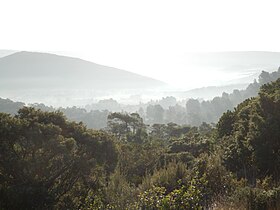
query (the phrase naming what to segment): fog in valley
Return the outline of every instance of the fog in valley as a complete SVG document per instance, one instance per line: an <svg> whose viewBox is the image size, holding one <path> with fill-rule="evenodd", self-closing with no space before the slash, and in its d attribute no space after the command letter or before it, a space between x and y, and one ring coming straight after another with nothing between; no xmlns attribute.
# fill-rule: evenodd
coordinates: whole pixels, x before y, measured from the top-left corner
<svg viewBox="0 0 280 210"><path fill-rule="evenodd" d="M46 53L32 52L19 52L4 50L0 51L1 86L0 93L2 97L17 101L21 101L27 103L43 103L49 106L57 107L62 107L75 106L83 108L86 106L97 103L101 100L112 99L123 105L137 105L150 102L152 103L165 97L174 96L179 104L190 98L202 100L210 100L217 96L221 96L223 92L230 93L235 89L239 90L244 89L257 78L263 70L269 72L277 70L279 65L280 53L266 52L239 52L199 53L187 54L185 60L185 73L176 75L176 71L169 77L177 77L185 79L185 88L181 85L168 84L167 82L133 73L128 70L122 70L112 67L104 66L93 62L71 57Z"/></svg>
<svg viewBox="0 0 280 210"><path fill-rule="evenodd" d="M228 110L233 110L237 104L248 98L256 96L260 86L266 82L275 81L279 76L278 66L280 58L280 53L264 52L242 52L198 53L188 54L186 72L196 72L191 74L183 74L186 82L191 81L197 84L194 89L189 89L175 86L159 80L112 67L102 65L76 58L46 53L21 51L23 52L3 51L3 55L0 59L1 78L0 91L3 100L9 100L48 111L61 110L71 119L77 121L82 121L91 128L105 128L107 124L107 118L110 113L115 112L140 114L146 124L165 123L175 123L181 125L188 125L197 126L204 122L209 123L216 123L223 113ZM199 86L202 80L206 85L217 84L214 86ZM18 110L11 110L12 114ZM98 115L98 120L93 119Z"/></svg>
<svg viewBox="0 0 280 210"><path fill-rule="evenodd" d="M142 1L120 0L89 0L77 1L69 0L49 1L27 0L1 1L0 12L1 27L0 40L0 210L192 210L280 210L280 53L279 2L275 0L240 0L230 1L218 0L178 1L164 0Z"/></svg>

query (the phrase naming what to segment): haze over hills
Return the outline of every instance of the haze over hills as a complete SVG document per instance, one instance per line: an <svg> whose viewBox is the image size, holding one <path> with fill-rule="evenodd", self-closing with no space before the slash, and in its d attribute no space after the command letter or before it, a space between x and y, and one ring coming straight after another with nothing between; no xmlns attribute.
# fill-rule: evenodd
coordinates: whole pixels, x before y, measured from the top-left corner
<svg viewBox="0 0 280 210"><path fill-rule="evenodd" d="M42 102L50 105L59 106L65 106L72 105L83 106L102 99L113 98L124 102L131 103L131 96L137 96L134 103L145 102L151 99L160 99L161 97L174 96L180 99L195 98L211 99L216 96L220 96L224 92L231 92L235 89L242 89L258 77L262 70L270 72L276 69L280 66L280 53L276 52L227 52L205 53L195 53L187 54L185 61L186 72L184 76L176 69L160 73L163 74L169 73L170 77L174 77L185 81L186 85L190 79L196 84L197 88L191 90L174 88L161 81L130 72L111 67L104 66L77 58L45 53L8 50L0 50L0 96L28 103Z"/></svg>
<svg viewBox="0 0 280 210"><path fill-rule="evenodd" d="M187 91L177 91L171 92L168 94L179 98L197 98L206 100L210 100L217 96L221 96L223 92L230 93L234 90L240 90L245 89L248 85L248 83L235 83L237 84L232 84L221 86L210 86L192 89Z"/></svg>
<svg viewBox="0 0 280 210"><path fill-rule="evenodd" d="M7 56L0 58L0 94L4 97L10 97L19 100L29 101L40 100L44 102L58 98L62 99L73 97L94 97L102 95L114 94L126 91L134 92L160 88L167 86L164 82L154 79L126 71L111 67L104 66L76 58L44 53L30 52L18 52Z"/></svg>
<svg viewBox="0 0 280 210"><path fill-rule="evenodd" d="M0 59L1 82L7 89L38 88L46 88L51 89L55 88L64 89L84 88L101 89L127 89L150 88L161 87L165 85L163 82L126 71L97 64L76 58L43 53L31 52L18 52Z"/></svg>
<svg viewBox="0 0 280 210"><path fill-rule="evenodd" d="M186 53L183 57L183 64L186 70L192 69L194 73L193 72L192 78L201 78L199 82L194 79L190 79L190 85L195 86L194 88L197 88L211 86L225 86L235 84L248 84L258 77L262 70L272 72L280 66L280 52L251 51L235 51L231 52L215 52L193 53ZM198 83L200 85L201 86L197 87Z"/></svg>
<svg viewBox="0 0 280 210"><path fill-rule="evenodd" d="M10 55L17 52L18 51L12 50L0 50L0 58Z"/></svg>
<svg viewBox="0 0 280 210"><path fill-rule="evenodd" d="M216 52L188 53L186 54L192 57L192 59L188 61L192 62L190 63L197 64L207 66L215 66L220 68L224 68L228 71L235 70L240 70L245 67L249 68L254 67L254 68L262 66L263 67L269 67L279 63L280 54L279 52L259 51L229 51L227 52ZM231 69L226 69L225 66L230 67L231 65Z"/></svg>

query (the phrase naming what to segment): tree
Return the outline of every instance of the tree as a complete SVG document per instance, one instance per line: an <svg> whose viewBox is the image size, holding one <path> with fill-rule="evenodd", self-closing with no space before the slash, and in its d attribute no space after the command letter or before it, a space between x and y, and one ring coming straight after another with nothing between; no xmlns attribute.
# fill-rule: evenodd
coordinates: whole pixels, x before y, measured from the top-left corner
<svg viewBox="0 0 280 210"><path fill-rule="evenodd" d="M233 113L234 112L228 111L224 113L220 119L217 125L217 129L218 135L219 137L228 136L233 132L234 117L235 117Z"/></svg>
<svg viewBox="0 0 280 210"><path fill-rule="evenodd" d="M272 81L272 79L269 73L270 72L262 71L260 75L259 76L259 82L262 86L263 85Z"/></svg>
<svg viewBox="0 0 280 210"><path fill-rule="evenodd" d="M133 113L129 114L125 113L116 113L116 112L108 115L108 127L109 131L116 135L119 139L119 140L130 141L134 141L141 142L145 140L146 134L145 126L143 122L143 120L138 113Z"/></svg>
<svg viewBox="0 0 280 210"><path fill-rule="evenodd" d="M0 112L12 114L16 114L18 109L22 108L24 105L24 103L20 102L14 102L9 99L4 99L0 98Z"/></svg>
<svg viewBox="0 0 280 210"><path fill-rule="evenodd" d="M200 102L198 100L194 99L189 99L186 104L187 116L188 123L192 125L196 126L200 125L202 121L201 120L201 113Z"/></svg>
<svg viewBox="0 0 280 210"><path fill-rule="evenodd" d="M159 105L149 105L147 108L146 113L147 115L147 119L148 123L154 124L156 123L158 124L163 123L164 115L164 109Z"/></svg>
<svg viewBox="0 0 280 210"><path fill-rule="evenodd" d="M279 138L280 134L280 78L276 81L262 86L258 97L249 99L238 105L234 112L228 112L221 118L218 124L218 132L220 137L224 138L225 142L225 152L224 156L226 166L231 170L237 173L240 177L244 177L255 183L257 178L268 176L272 176L275 180L279 179L280 158L279 154L280 148Z"/></svg>
<svg viewBox="0 0 280 210"><path fill-rule="evenodd" d="M81 123L68 122L61 112L44 112L30 108L25 107L19 110L18 114L14 117L7 114L0 113L0 198L1 208L6 209L49 209L58 205L62 208L64 199L69 198L74 202L73 197L79 185L83 190L79 191L80 197L90 189L97 190L102 174L108 174L114 170L117 162L117 152L112 138L103 132L97 131L89 130ZM68 206L74 205L74 203L68 202Z"/></svg>

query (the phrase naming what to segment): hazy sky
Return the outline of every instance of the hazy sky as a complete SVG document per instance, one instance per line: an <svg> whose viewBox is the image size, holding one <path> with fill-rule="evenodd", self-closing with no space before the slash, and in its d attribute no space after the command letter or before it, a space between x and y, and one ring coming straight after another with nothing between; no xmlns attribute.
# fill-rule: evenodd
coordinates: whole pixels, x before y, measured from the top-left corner
<svg viewBox="0 0 280 210"><path fill-rule="evenodd" d="M180 1L174 0L167 1L161 0L111 0L75 0L0 0L0 49L5 49L52 52L75 56L101 64L120 68L156 78L181 86L189 87L199 84L193 78L202 74L187 68L185 62L187 52L262 50L263 51L280 51L279 1L262 0L184 0ZM205 82L214 80L211 73L204 72L206 76ZM219 79L225 75L216 75Z"/></svg>

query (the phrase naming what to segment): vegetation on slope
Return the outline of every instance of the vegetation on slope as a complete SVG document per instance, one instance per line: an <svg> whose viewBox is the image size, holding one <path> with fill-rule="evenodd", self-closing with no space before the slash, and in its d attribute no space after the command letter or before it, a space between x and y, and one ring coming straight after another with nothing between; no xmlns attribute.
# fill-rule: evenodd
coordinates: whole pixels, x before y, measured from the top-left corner
<svg viewBox="0 0 280 210"><path fill-rule="evenodd" d="M181 126L173 123L165 124L155 124L149 127L145 125L139 114L109 113L107 131L99 131L88 129L81 123L69 122L61 112L45 112L31 108L24 107L14 116L0 113L0 209L147 209L199 209L212 207L216 209L280 209L280 187L279 182L280 152L280 78L276 81L262 86L258 96L246 100L240 104L232 111L225 112L215 128L211 125L204 123L197 127Z"/></svg>

